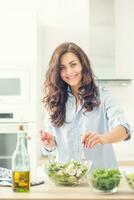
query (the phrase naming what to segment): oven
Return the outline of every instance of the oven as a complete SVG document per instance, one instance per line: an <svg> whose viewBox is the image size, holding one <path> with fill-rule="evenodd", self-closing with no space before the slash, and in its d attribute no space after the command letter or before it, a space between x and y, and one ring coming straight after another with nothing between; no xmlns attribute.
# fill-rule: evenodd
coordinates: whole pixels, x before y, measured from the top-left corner
<svg viewBox="0 0 134 200"><path fill-rule="evenodd" d="M11 169L11 161L12 155L16 147L17 139L18 128L20 123L20 115L22 115L22 112L17 111L11 112L12 111L6 112L8 111L4 112L0 112L0 167ZM36 145L37 147L36 130L36 126L35 122L30 120L29 111L23 111L23 117L21 120L21 122L24 126L24 128L28 135L31 139L29 140L27 140L27 145L30 157L31 167L32 176L35 176L36 172L37 151Z"/></svg>

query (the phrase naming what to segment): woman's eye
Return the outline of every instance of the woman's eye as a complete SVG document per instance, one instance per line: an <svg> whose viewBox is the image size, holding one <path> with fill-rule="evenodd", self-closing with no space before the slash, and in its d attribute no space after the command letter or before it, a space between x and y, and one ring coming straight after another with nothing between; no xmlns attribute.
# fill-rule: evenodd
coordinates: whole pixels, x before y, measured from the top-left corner
<svg viewBox="0 0 134 200"><path fill-rule="evenodd" d="M76 65L76 63L72 63L71 66L71 67L75 67Z"/></svg>

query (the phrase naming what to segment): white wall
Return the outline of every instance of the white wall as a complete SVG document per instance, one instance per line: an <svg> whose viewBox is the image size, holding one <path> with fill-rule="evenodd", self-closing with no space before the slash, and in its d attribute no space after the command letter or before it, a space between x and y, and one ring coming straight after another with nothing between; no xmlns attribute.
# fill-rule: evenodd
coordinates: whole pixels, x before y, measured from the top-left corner
<svg viewBox="0 0 134 200"><path fill-rule="evenodd" d="M88 14L89 6L89 1L87 0L67 0L69 1L63 0L40 0L36 1L36 8L39 15L42 20L43 25L47 25L49 26L51 25L58 26L60 25L66 27L66 26L69 27L75 26L76 27L83 27L89 25L89 12Z"/></svg>
<svg viewBox="0 0 134 200"><path fill-rule="evenodd" d="M40 25L40 32L42 32L42 39L44 44L43 45L44 49L41 47L44 51L44 55L41 55L44 57L44 61L45 67L48 62L53 51L56 46L63 42L68 41L72 41L76 42L80 45L85 49L85 51L89 52L89 4L88 0L83 1L81 0L67 0L69 1L58 0L52 1L54 0L48 0L44 1L40 0L38 4L37 2L37 7L38 17Z"/></svg>

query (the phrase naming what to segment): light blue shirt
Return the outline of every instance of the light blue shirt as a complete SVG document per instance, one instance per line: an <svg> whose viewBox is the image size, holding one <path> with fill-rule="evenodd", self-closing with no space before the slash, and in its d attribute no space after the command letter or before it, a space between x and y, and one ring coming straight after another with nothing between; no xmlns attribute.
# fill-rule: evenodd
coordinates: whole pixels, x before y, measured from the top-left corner
<svg viewBox="0 0 134 200"><path fill-rule="evenodd" d="M130 135L132 131L129 125L123 115L123 111L118 107L108 91L102 88L99 88L100 97L101 103L99 107L95 108L90 112L83 112L86 110L80 106L76 109L76 100L70 91L68 97L66 105L66 118L65 116L66 123L59 128L56 128L50 123L49 118L45 124L45 131L46 131L54 135L57 143L57 161L62 162L66 162L70 160L70 159L74 159L81 162L83 147L81 141L81 134L88 132L94 132L100 134L106 133L118 125L123 125L127 130ZM92 169L101 168L117 168L117 164L115 156L113 149L112 144L107 144L101 145L99 144L94 147L86 149L84 147L84 154L86 159L93 161Z"/></svg>

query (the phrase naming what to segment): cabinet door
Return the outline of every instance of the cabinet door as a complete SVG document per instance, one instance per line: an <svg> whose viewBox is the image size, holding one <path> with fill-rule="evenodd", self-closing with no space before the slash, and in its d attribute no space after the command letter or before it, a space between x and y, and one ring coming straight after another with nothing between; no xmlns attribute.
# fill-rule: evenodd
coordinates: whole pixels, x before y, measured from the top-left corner
<svg viewBox="0 0 134 200"><path fill-rule="evenodd" d="M25 10L21 7L21 9L18 8L16 12L10 10L9 9L7 13L2 10L0 10L0 40L0 68L15 69L13 68L24 69L33 69L33 66L36 66L36 59L35 61L36 55L37 41L36 37L37 29L36 14L33 13Z"/></svg>
<svg viewBox="0 0 134 200"><path fill-rule="evenodd" d="M11 158L16 146L17 137L16 133L0 133L0 167L9 168L10 170L11 166Z"/></svg>
<svg viewBox="0 0 134 200"><path fill-rule="evenodd" d="M0 167L4 168L11 169L11 158L0 158Z"/></svg>
<svg viewBox="0 0 134 200"><path fill-rule="evenodd" d="M13 134L9 133L10 134L4 133L0 133L0 156L6 156L4 157L8 156L12 156L13 152L14 152L16 145L16 133L11 133Z"/></svg>

